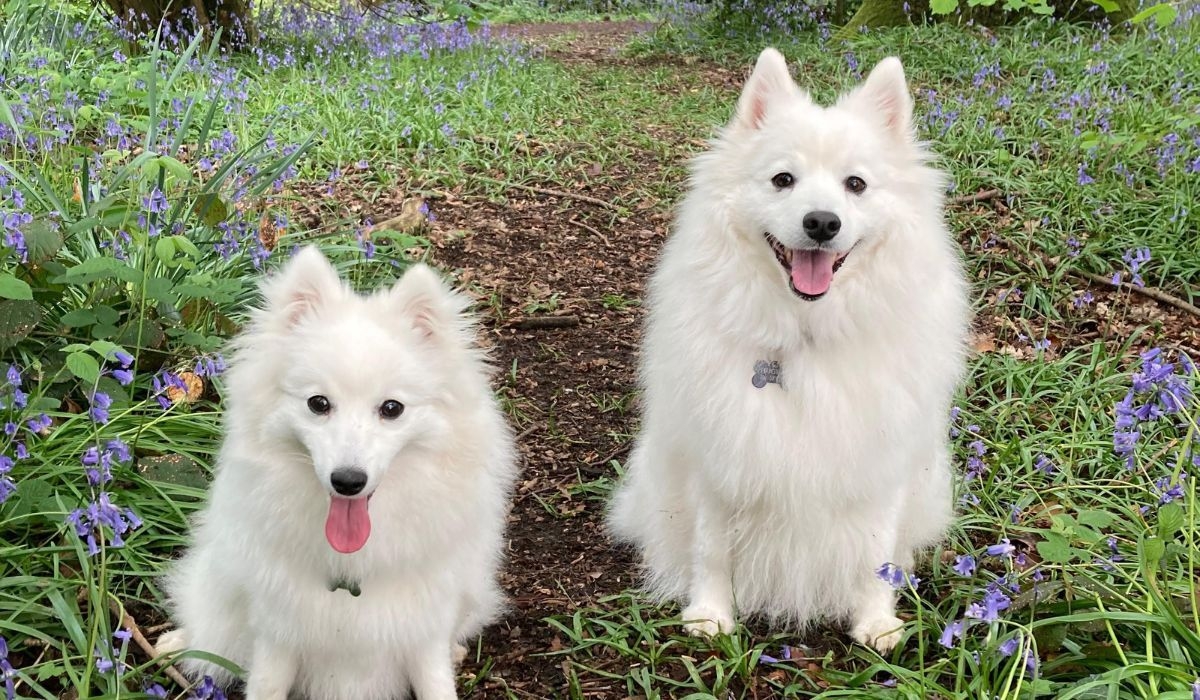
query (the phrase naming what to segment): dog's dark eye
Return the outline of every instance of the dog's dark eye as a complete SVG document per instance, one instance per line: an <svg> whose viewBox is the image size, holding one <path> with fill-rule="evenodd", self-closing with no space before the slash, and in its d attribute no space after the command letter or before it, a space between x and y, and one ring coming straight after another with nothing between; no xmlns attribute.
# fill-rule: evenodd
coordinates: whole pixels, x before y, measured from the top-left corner
<svg viewBox="0 0 1200 700"><path fill-rule="evenodd" d="M847 190L855 194L860 194L867 188L867 183L861 178L857 176L850 176L845 181L845 186Z"/></svg>
<svg viewBox="0 0 1200 700"><path fill-rule="evenodd" d="M379 413L382 418L387 419L394 419L400 416L404 410L404 405L398 401L394 400L386 400L379 406Z"/></svg>
<svg viewBox="0 0 1200 700"><path fill-rule="evenodd" d="M328 399L322 395L315 395L308 398L307 405L311 412L318 415L325 415L330 411L331 405Z"/></svg>
<svg viewBox="0 0 1200 700"><path fill-rule="evenodd" d="M780 172L771 179L772 184L779 189L785 189L790 187L794 184L795 180L794 176L790 173L786 172Z"/></svg>

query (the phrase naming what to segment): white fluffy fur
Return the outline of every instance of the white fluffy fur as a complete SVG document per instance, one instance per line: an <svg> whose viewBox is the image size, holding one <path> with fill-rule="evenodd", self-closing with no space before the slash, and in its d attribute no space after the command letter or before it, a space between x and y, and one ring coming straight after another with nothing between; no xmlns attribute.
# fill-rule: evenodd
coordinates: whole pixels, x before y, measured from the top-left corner
<svg viewBox="0 0 1200 700"><path fill-rule="evenodd" d="M159 643L164 650L188 648L215 653L247 669L247 700L283 700L291 694L321 700L391 700L413 690L419 700L455 698L454 652L498 612L502 596L495 582L510 487L515 474L512 438L490 390L487 366L474 347L471 326L463 317L466 300L447 289L435 273L421 264L409 270L392 288L364 298L350 290L316 248L301 252L263 286L265 304L239 341L228 377L227 431L209 501L195 525L192 547L170 574L167 587L178 631ZM347 555L334 551L323 534L334 468L353 464L368 472L372 534L361 551ZM230 675L210 663L185 659L185 669L230 681ZM402 401L406 410L391 422L379 418L377 408L386 398ZM335 409L325 417L311 413L305 402L313 394L327 395ZM337 578L360 582L361 597L327 589Z"/></svg>
<svg viewBox="0 0 1200 700"><path fill-rule="evenodd" d="M938 541L952 517L952 485L946 440L948 411L963 370L968 303L956 247L942 220L943 177L926 163L928 155L911 133L912 104L899 60L885 58L859 87L824 109L793 83L781 54L769 48L759 58L730 125L694 163L691 186L650 286L642 371L644 424L611 510L610 525L617 537L640 548L654 594L686 603L682 616L695 634L730 630L736 610L799 626L824 618L848 623L853 637L886 651L901 638L893 593L874 573L885 561L911 568L915 552ZM763 237L768 231L791 249L805 246L801 218L812 209L836 212L844 227L830 245L849 254L825 297L809 302L792 294L786 274ZM757 360L780 360L783 384L756 388L750 383ZM796 186L780 191L770 180L784 171L795 174ZM854 174L869 184L860 196L847 191L843 183Z"/></svg>

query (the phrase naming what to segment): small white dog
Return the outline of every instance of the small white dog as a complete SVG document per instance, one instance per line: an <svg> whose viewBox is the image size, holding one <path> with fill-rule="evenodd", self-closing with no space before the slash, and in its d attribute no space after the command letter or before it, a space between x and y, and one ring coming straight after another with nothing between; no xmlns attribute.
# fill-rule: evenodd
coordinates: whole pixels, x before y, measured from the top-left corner
<svg viewBox="0 0 1200 700"><path fill-rule="evenodd" d="M832 107L819 107L793 82L782 55L770 48L762 53L738 103L734 119L693 166L691 186L650 286L642 371L644 424L609 516L612 532L641 549L654 594L685 602L682 617L693 634L732 631L736 610L798 625L825 618L847 622L854 638L886 652L901 638L893 590L875 574L888 561L909 569L915 552L938 541L953 515L946 425L953 394L964 370L968 304L957 249L943 221L944 180L912 133L912 103L900 61L890 57Z"/></svg>
<svg viewBox="0 0 1200 700"><path fill-rule="evenodd" d="M414 266L392 287L365 298L352 292L315 247L303 250L263 286L265 302L239 340L227 380L226 434L209 500L196 525L191 548L170 574L166 587L178 630L160 640L161 652L190 648L218 655L247 668L247 700L280 700L297 695L315 700L393 700L413 692L419 700L455 699L455 656L466 651L460 646L496 614L502 597L495 581L515 463L511 435L490 389L487 367L463 313L467 303L424 265ZM232 675L212 663L187 658L184 669L229 683Z"/></svg>

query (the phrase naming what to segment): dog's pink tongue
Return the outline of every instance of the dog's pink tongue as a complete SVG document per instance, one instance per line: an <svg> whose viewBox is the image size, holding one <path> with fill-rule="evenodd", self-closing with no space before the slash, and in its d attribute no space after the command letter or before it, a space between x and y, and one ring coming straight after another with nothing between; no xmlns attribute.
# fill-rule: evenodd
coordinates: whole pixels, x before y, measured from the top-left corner
<svg viewBox="0 0 1200 700"><path fill-rule="evenodd" d="M794 288L801 293L815 296L826 293L830 286L834 272L833 267L836 261L836 254L830 251L818 250L795 250L793 254L791 268L791 278Z"/></svg>
<svg viewBox="0 0 1200 700"><path fill-rule="evenodd" d="M371 527L368 511L368 498L351 499L332 496L324 532L328 541L335 550L341 553L353 553L362 548L370 535Z"/></svg>

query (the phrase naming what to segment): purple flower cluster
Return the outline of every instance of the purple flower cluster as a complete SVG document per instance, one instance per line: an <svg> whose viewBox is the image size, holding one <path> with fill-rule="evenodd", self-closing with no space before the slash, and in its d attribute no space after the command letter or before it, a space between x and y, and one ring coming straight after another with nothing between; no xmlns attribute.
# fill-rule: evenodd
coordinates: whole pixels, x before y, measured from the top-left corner
<svg viewBox="0 0 1200 700"><path fill-rule="evenodd" d="M3 636L0 636L0 678L3 682L6 700L14 700L15 696L15 689L14 678L16 672L9 659L9 651L7 641Z"/></svg>
<svg viewBox="0 0 1200 700"><path fill-rule="evenodd" d="M111 494L101 491L96 499L82 508L75 509L67 517L67 522L74 527L76 534L86 543L88 556L94 556L100 552L100 542L105 540L104 528L107 527L111 533L105 544L112 547L122 547L124 543L124 535L141 527L143 523L129 507L123 509L111 502Z"/></svg>
<svg viewBox="0 0 1200 700"><path fill-rule="evenodd" d="M1192 383L1195 367L1185 355L1178 364L1165 361L1162 350L1156 347L1141 353L1139 367L1131 376L1131 387L1126 394L1114 407L1115 421L1113 437L1114 451L1123 458L1126 468L1133 469L1135 465L1135 450L1145 425L1153 423L1163 417L1179 414L1193 397Z"/></svg>
<svg viewBox="0 0 1200 700"><path fill-rule="evenodd" d="M880 566L876 572L876 576L881 580L888 584L893 588L898 590L905 589L915 589L919 584L921 579L904 571L901 567L891 562L887 562Z"/></svg>
<svg viewBox="0 0 1200 700"><path fill-rule="evenodd" d="M10 409L9 419L4 424L3 431L9 440L3 452L0 452L0 503L3 503L17 491L17 484L11 475L13 469L17 463L30 457L29 451L21 431L21 414L28 406L29 396L22 388L24 379L18 366L10 365L5 372L3 394L0 398L0 408ZM44 413L26 422L27 429L34 434L41 432L49 427L50 419ZM11 457L7 452L9 448L13 449Z"/></svg>
<svg viewBox="0 0 1200 700"><path fill-rule="evenodd" d="M999 621L1005 611L1011 608L1013 602L1010 594L1021 592L1021 586L1013 572L985 584L980 597L968 605L961 618L948 622L940 635L939 642L943 647L954 648L960 640L965 638L972 625L977 623L990 624ZM1019 566L1025 558L1019 553L1014 558L1015 546L1006 538L986 548L985 553L989 556L1016 560ZM961 577L972 577L977 571L976 559L971 553L957 556L953 568ZM1004 641L999 647L1001 657L1009 657L1016 653L1021 646L1023 637L1017 636ZM1035 675L1037 667L1037 658L1028 647L1024 659L1026 670L1031 677ZM1040 574L1035 571L1033 580L1042 580Z"/></svg>

